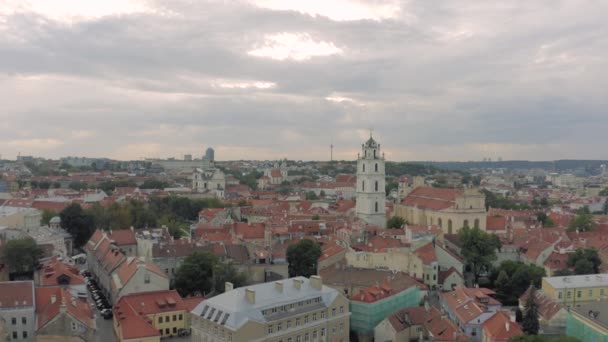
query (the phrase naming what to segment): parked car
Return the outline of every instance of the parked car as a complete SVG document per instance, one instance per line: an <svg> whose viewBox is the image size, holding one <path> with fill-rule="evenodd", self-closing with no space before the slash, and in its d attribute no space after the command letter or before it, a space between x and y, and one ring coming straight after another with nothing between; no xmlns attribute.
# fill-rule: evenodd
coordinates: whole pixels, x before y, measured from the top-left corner
<svg viewBox="0 0 608 342"><path fill-rule="evenodd" d="M184 329L182 328L178 330L178 336L180 337L189 336L191 333L190 329Z"/></svg>
<svg viewBox="0 0 608 342"><path fill-rule="evenodd" d="M101 310L101 315L104 319L108 319L112 318L113 314L112 310L108 308Z"/></svg>

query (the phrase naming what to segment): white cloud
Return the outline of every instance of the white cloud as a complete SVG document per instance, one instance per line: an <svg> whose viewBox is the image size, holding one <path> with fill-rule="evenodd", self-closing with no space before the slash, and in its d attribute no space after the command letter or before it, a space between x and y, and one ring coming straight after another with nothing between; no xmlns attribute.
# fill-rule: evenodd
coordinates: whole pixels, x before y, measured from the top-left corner
<svg viewBox="0 0 608 342"><path fill-rule="evenodd" d="M292 59L298 61L303 61L315 57L329 56L333 55L342 54L343 50L335 46L333 42L329 42L323 41L315 42L308 33L280 33L278 34L266 35L264 44L249 51L247 54L258 57L265 57L278 60Z"/></svg>
<svg viewBox="0 0 608 342"><path fill-rule="evenodd" d="M308 0L304 1L300 0L250 0L250 2L260 7L274 10L289 11L294 11L313 16L323 16L336 21L349 21L366 19L375 20L380 20L389 19L397 17L400 11L399 1L388 1L380 2L376 1L338 0Z"/></svg>
<svg viewBox="0 0 608 342"><path fill-rule="evenodd" d="M229 89L247 89L251 88L260 89L270 89L276 87L276 83L272 82L256 81L244 81L226 80L221 79L211 82L214 87Z"/></svg>
<svg viewBox="0 0 608 342"><path fill-rule="evenodd" d="M152 12L152 8L146 5L146 1L136 0L105 0L101 1L97 0L31 0L23 1L19 0L14 2L5 1L4 4L0 1L0 13L11 14L11 13L28 11L33 12L51 19L67 22L74 22L93 19L111 15L124 15L128 14Z"/></svg>

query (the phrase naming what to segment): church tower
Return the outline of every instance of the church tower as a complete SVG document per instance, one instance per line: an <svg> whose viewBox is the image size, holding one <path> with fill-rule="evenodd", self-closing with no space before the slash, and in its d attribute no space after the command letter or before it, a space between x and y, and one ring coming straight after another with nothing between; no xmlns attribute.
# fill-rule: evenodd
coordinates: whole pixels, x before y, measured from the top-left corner
<svg viewBox="0 0 608 342"><path fill-rule="evenodd" d="M357 216L369 224L384 228L386 227L385 203L385 161L383 156L380 151L380 144L377 143L370 134L370 138L362 146L362 154L358 154L357 167L357 186L356 209Z"/></svg>

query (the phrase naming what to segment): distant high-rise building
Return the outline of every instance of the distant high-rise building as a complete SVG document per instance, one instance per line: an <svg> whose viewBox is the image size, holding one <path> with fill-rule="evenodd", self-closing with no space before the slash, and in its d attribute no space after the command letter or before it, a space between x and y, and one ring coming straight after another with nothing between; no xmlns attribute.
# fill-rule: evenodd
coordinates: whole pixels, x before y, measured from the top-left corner
<svg viewBox="0 0 608 342"><path fill-rule="evenodd" d="M384 157L380 152L380 145L370 136L369 140L362 145L362 151L363 155L358 155L357 166L357 188L356 211L357 216L369 224L377 226L384 229L386 225L385 202L385 162Z"/></svg>
<svg viewBox="0 0 608 342"><path fill-rule="evenodd" d="M214 161L214 149L210 147L207 149L203 158L204 160L213 161Z"/></svg>

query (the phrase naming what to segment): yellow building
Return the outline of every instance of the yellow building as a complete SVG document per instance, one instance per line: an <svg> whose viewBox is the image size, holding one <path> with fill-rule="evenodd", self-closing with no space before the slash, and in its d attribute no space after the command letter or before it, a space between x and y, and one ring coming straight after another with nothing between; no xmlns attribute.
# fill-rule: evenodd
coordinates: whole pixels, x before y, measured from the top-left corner
<svg viewBox="0 0 608 342"><path fill-rule="evenodd" d="M608 274L592 274L590 275L560 276L558 277L544 277L542 281L542 291L551 298L567 307L577 307L583 304L601 299L608 298Z"/></svg>
<svg viewBox="0 0 608 342"><path fill-rule="evenodd" d="M442 228L443 234L455 234L463 227L478 227L484 231L486 228L486 218L485 195L477 190L469 188L465 189L436 188L425 186L418 186L401 193L405 196L399 203L395 205L394 215L404 218L409 224L418 225L436 225Z"/></svg>
<svg viewBox="0 0 608 342"><path fill-rule="evenodd" d="M229 342L254 341L284 342L339 341L349 341L349 302L339 291L323 285L320 277L313 275L310 279L299 277L234 289L228 282L226 292L201 303L192 312L192 342L225 341Z"/></svg>
<svg viewBox="0 0 608 342"><path fill-rule="evenodd" d="M172 290L166 290L131 294L121 297L114 308L114 329L119 342L135 341L140 342L158 342L161 338L176 336L183 330L189 328L189 322L188 317L189 311L188 307L176 291Z"/></svg>

